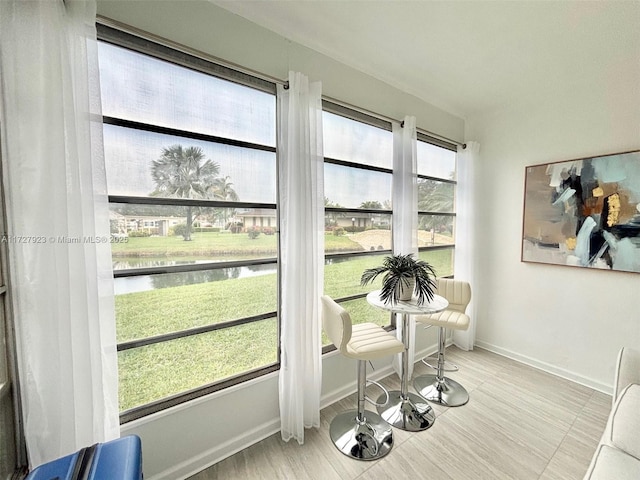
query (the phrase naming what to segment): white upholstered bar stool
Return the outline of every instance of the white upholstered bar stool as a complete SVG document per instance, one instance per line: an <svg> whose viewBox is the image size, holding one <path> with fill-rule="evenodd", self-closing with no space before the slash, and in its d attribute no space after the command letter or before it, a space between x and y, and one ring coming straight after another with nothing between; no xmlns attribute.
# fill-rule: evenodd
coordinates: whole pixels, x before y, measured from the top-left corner
<svg viewBox="0 0 640 480"><path fill-rule="evenodd" d="M435 314L415 317L416 321L429 325L438 327L438 346L437 361L435 366L423 360L425 364L435 369L437 373L419 376L414 381L414 387L419 394L428 401L450 407L465 405L469 399L469 394L463 386L450 378L444 376L445 369L445 350L446 330L468 330L470 321L465 311L471 299L471 289L469 283L452 279L438 278L437 283L437 294L442 296L450 302L447 309ZM456 366L452 370L457 370Z"/></svg>
<svg viewBox="0 0 640 480"><path fill-rule="evenodd" d="M351 318L347 311L328 296L322 296L322 317L323 327L328 337L343 355L357 360L357 410L351 410L337 415L330 424L330 436L333 442L342 453L352 458L360 460L374 460L385 456L393 447L393 433L390 425L376 413L365 409L365 399L377 406L381 405L372 401L365 395L366 381L366 361L401 353L404 349L404 345L392 335L376 324L368 323L352 325ZM388 391L377 382L368 381L375 384L385 392L388 402Z"/></svg>

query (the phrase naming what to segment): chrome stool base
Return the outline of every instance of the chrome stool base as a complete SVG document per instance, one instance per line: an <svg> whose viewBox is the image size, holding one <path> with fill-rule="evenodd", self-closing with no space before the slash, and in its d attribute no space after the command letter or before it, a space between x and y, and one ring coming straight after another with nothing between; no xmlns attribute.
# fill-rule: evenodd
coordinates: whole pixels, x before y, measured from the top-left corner
<svg viewBox="0 0 640 480"><path fill-rule="evenodd" d="M393 438L391 426L376 413L366 410L364 412L364 423L357 422L358 413L355 409L337 415L330 424L330 437L337 448L345 455L358 460L375 460L383 457L389 453L393 445Z"/></svg>
<svg viewBox="0 0 640 480"><path fill-rule="evenodd" d="M431 406L426 403L424 399L413 393L408 393L406 398L403 398L400 391L389 391L389 402L385 405L377 408L382 418L394 427L407 431L415 432L425 430L431 427L435 421L435 414ZM382 403L383 395L378 399L378 403Z"/></svg>
<svg viewBox="0 0 640 480"><path fill-rule="evenodd" d="M442 377L441 381L435 374L418 376L414 381L414 387L419 394L425 399L431 402L441 405L451 407L461 406L465 404L469 401L469 395L465 388L457 382L447 377Z"/></svg>

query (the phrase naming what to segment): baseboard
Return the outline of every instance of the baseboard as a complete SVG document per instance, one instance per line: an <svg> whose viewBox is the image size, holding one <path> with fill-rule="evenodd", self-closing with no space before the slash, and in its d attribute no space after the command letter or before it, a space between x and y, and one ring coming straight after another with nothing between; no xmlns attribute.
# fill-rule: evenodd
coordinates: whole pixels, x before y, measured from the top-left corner
<svg viewBox="0 0 640 480"><path fill-rule="evenodd" d="M512 351L480 340L476 340L475 346L491 352L511 359L554 375L579 384L593 389L608 395L612 395L613 390L611 385L606 384L588 377L576 374L576 373L553 365Z"/></svg>

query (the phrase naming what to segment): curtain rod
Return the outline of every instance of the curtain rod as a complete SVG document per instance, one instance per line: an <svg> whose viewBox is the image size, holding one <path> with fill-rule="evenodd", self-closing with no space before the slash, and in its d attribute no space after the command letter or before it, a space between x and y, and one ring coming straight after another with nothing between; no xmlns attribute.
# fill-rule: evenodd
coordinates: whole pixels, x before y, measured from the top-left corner
<svg viewBox="0 0 640 480"><path fill-rule="evenodd" d="M286 89L290 88L288 80L284 80L249 69L237 64L222 59L198 50L153 34L149 32L100 15L96 15L96 22L125 32L130 34L188 54L206 61L209 61L254 77L276 84L282 85ZM323 99L342 106L388 122L399 122L402 126L404 122L393 118L388 117L328 96L322 95ZM423 129L418 129L421 133L446 142L456 145L465 146L459 142Z"/></svg>
<svg viewBox="0 0 640 480"><path fill-rule="evenodd" d="M467 148L467 144L465 143L455 142L457 141L438 135L434 133L428 132L426 130L418 131L422 129L420 129L416 127L416 131L423 134L436 139L442 140L451 144L460 146L463 148ZM404 129L404 121L403 119L400 123L400 127Z"/></svg>
<svg viewBox="0 0 640 480"><path fill-rule="evenodd" d="M107 17L96 15L96 23L110 27L140 38L181 52L203 60L217 64L222 66L245 74L250 75L274 84L285 84L283 80L255 71L234 63L174 41L165 38Z"/></svg>
<svg viewBox="0 0 640 480"><path fill-rule="evenodd" d="M362 108L334 98L323 95L322 98L330 102L382 120L392 123L400 123L402 128L404 125L404 120L399 120ZM439 134L434 133L424 129L417 128L418 133L455 145L462 146L466 149L465 144L449 138Z"/></svg>
<svg viewBox="0 0 640 480"><path fill-rule="evenodd" d="M447 139L444 137L440 137L440 139L451 143L460 146L464 149L466 149L467 145L466 143L461 143ZM400 122L401 129L402 128L404 128L404 124L405 124L404 120ZM435 137L435 135L430 133L425 133L426 135ZM418 128L415 129L418 130Z"/></svg>

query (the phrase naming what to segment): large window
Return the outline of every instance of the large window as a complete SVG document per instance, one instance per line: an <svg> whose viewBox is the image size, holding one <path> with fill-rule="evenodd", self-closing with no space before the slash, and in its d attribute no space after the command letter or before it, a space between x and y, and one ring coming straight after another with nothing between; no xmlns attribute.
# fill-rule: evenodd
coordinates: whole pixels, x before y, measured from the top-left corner
<svg viewBox="0 0 640 480"><path fill-rule="evenodd" d="M347 309L355 323L372 322L385 326L390 324L390 315L371 306L364 299L368 292L381 286L381 280L364 287L360 286L360 277L365 269L379 266L384 256L392 252L392 222L391 188L392 182L393 142L390 123L330 103L324 102L323 123L325 165L325 282L324 291ZM323 344L328 345L329 341L325 336Z"/></svg>
<svg viewBox="0 0 640 480"><path fill-rule="evenodd" d="M276 193L276 85L99 25L99 47L105 155L110 206L120 385L121 421L127 421L278 368L278 290L277 267L278 249Z"/></svg>
<svg viewBox="0 0 640 480"><path fill-rule="evenodd" d="M392 254L392 213L393 139L390 122L328 102L324 102L323 123L325 166L325 294L333 297L347 309L355 323L374 322L384 326L390 326L390 314L369 305L365 299L367 292L381 287L381 277L365 287L360 286L360 278L364 270L381 264L384 256ZM455 238L454 232L455 220L456 151L455 145L419 133L417 146L418 222L418 237L419 257L432 265L438 276L453 276ZM329 345L329 341L325 336L324 344Z"/></svg>
<svg viewBox="0 0 640 480"><path fill-rule="evenodd" d="M438 276L444 277L453 275L455 238L455 199L456 177L456 150L454 145L431 138L419 133L417 145L418 201L418 235L419 257L428 262L433 266Z"/></svg>
<svg viewBox="0 0 640 480"><path fill-rule="evenodd" d="M99 52L105 158L109 197L119 364L121 419L122 423L279 369L278 312L278 235L275 84L180 51L99 25ZM392 252L392 214L393 138L389 122L327 101L323 102L325 213L325 292L346 307L356 323L370 321L389 327L390 315L367 304L366 293L381 286L381 279L364 287L359 284L363 270L377 266ZM440 277L453 275L455 236L455 146L418 134L419 256L433 265Z"/></svg>

